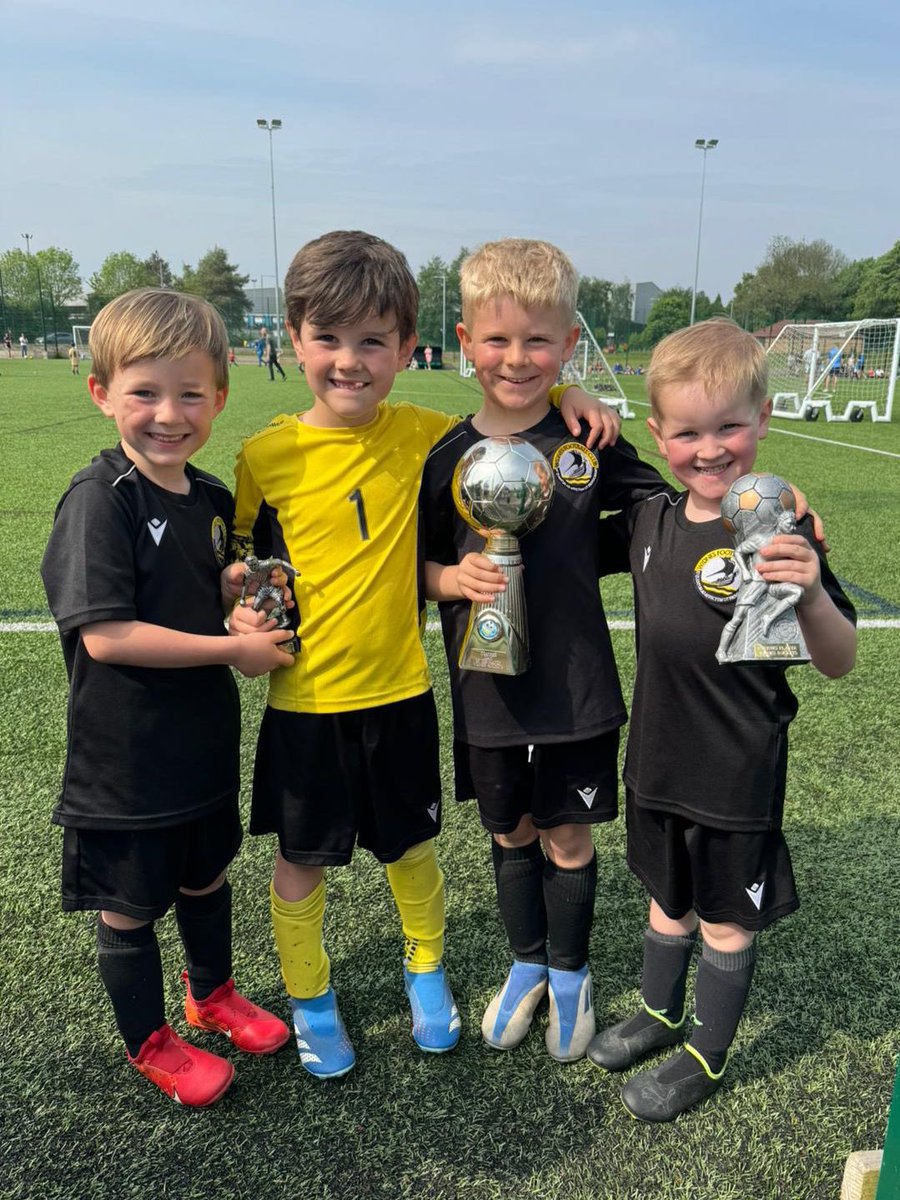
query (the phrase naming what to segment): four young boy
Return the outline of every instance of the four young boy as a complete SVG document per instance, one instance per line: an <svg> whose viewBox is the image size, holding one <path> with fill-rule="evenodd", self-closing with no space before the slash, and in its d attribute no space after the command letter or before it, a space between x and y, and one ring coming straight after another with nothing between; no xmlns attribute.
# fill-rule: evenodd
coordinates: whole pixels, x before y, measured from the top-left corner
<svg viewBox="0 0 900 1200"><path fill-rule="evenodd" d="M420 636L423 595L416 585L418 522L424 531L427 595L439 600L451 674L457 798L475 797L492 841L498 900L514 961L482 1021L485 1042L501 1050L521 1043L543 996L549 994L548 1052L563 1062L588 1054L602 1066L620 1067L680 1036L686 970L698 915L710 950L707 961L729 978L702 1001L713 1042L690 1040L687 1058L631 1090L676 1088L660 1105L624 1097L634 1116L665 1120L707 1093L720 1076L739 1010L732 984L750 969L752 931L794 906L786 848L772 836L750 865L741 846L732 859L757 886L756 918L716 899L722 859L692 855L708 813L643 787L638 765L659 752L660 735L630 736L627 768L629 861L653 896L643 984L645 1012L596 1039L587 952L597 883L591 825L615 817L618 732L626 717L598 588L598 576L627 562L611 550L601 511L623 509L617 543L658 562L667 551L641 534L645 515L671 511L711 531L726 485L749 468L767 417L764 358L751 383L744 365L753 339L723 322L742 342L721 372L709 374L692 345L655 400L651 429L687 495L678 498L623 439L611 447L608 414L596 453L581 415L599 424L591 400L553 387L574 346L577 278L566 257L546 243L510 240L485 246L463 265L460 338L485 394L482 409L463 423L430 410L383 403L415 346L417 290L403 255L370 234L334 232L301 249L284 280L289 333L315 399L307 413L279 417L244 444L238 459L236 497L188 463L227 397L227 341L211 309L192 298L146 289L112 302L91 328L91 397L118 426L122 442L77 476L60 505L42 571L70 673L70 739L64 792L55 819L66 825L64 908L99 908L99 965L133 1063L183 1104L209 1104L231 1083L231 1065L184 1043L165 1025L153 922L174 900L188 963L187 1020L259 1053L277 1049L289 1036L283 1024L232 990L226 865L237 851L237 696L227 663L249 675L272 671L254 771L250 832L279 837L270 897L273 926L302 1065L320 1079L349 1072L356 1058L338 1007L322 937L326 867L349 863L356 841L384 863L405 937L402 975L418 1047L438 1054L457 1044L461 1024L442 963L445 895L432 841L440 829L437 721ZM534 664L525 676L507 678L455 667L470 600L492 597L504 583L450 502L449 479L462 451L484 436L524 436L546 454L557 480L549 518L522 542ZM853 662L852 610L804 537L770 551L765 577L802 583L801 620L815 664L839 675ZM217 606L238 594L245 568L225 557L277 557L292 564L299 652L290 659L264 613L236 606L228 638ZM714 737L739 736L733 689L754 699L757 720L783 730L794 711L781 668L707 666L697 666L705 690L726 696ZM752 741L746 747L747 778L729 779L726 828L759 829L754 779L777 774L765 829L780 827L784 753ZM664 712L681 699L641 684L652 632L635 574L641 644L635 712ZM681 619L685 596L673 589L658 603L665 620ZM648 851L632 828L645 807L659 843ZM182 762L176 746L200 724L202 753ZM728 434L706 428L720 407Z"/></svg>

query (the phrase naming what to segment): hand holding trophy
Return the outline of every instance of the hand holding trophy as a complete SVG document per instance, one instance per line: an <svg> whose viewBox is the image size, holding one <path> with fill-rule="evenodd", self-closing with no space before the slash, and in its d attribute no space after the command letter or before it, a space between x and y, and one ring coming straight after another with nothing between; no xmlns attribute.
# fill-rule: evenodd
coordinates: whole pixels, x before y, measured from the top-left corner
<svg viewBox="0 0 900 1200"><path fill-rule="evenodd" d="M795 497L788 484L777 476L752 472L737 479L723 497L721 507L723 523L736 538L735 561L741 576L733 616L723 630L716 657L719 664L768 661L808 662L810 658L794 608L804 591L795 583L767 583L757 571L758 552L778 534L795 532Z"/></svg>
<svg viewBox="0 0 900 1200"><path fill-rule="evenodd" d="M254 612L260 611L268 600L274 602L266 617L276 620L275 629L291 629L292 625L285 603L284 588L276 581L279 576L284 580L299 573L290 563L278 558L260 559L253 555L244 558L243 563L246 568L239 604L245 607L249 602ZM295 631L293 637L283 643L283 649L295 655L300 649L300 635Z"/></svg>
<svg viewBox="0 0 900 1200"><path fill-rule="evenodd" d="M461 668L510 675L524 674L530 663L523 583L523 567L518 538L533 530L544 519L552 501L554 485L553 471L543 454L526 440L512 436L488 437L471 446L459 460L452 478L452 494L457 511L472 528L488 533L484 554L500 567L507 580L506 590L487 602L473 602L459 660Z"/></svg>

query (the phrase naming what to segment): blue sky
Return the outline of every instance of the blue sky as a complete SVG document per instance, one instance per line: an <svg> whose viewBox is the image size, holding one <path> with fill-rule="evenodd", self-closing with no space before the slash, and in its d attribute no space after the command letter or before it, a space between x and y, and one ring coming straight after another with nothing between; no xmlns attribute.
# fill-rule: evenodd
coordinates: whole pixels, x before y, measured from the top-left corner
<svg viewBox="0 0 900 1200"><path fill-rule="evenodd" d="M219 243L250 277L273 275L268 143L255 118L280 117L285 127L274 138L280 272L301 243L331 228L365 228L401 246L415 269L430 257L505 235L544 237L563 246L583 274L690 287L693 280L702 161L694 139L716 137L720 142L707 161L699 287L727 298L743 272L756 269L773 235L826 239L852 258L884 253L900 235L900 6L878 0L763 3L641 0L628 6L565 0L410 5L390 0L275 0L256 9L235 0L160 0L141 6L116 0L4 0L1 87L3 119L0 197L0 248L57 245L72 251L86 279L113 250L158 251L177 269Z"/></svg>

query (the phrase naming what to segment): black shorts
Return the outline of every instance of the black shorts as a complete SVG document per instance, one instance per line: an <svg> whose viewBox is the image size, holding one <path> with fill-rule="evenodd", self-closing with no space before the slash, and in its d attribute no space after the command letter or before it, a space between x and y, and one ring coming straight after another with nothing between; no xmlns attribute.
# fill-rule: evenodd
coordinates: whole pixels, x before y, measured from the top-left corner
<svg viewBox="0 0 900 1200"><path fill-rule="evenodd" d="M707 923L733 923L747 930L758 931L799 908L789 851L781 830L742 832L717 829L691 822L677 815L638 806L629 793L626 807L627 863L668 917L677 921L692 909Z"/></svg>
<svg viewBox="0 0 900 1200"><path fill-rule="evenodd" d="M526 814L530 814L535 828L546 829L565 824L592 824L613 820L617 814L619 729L582 741L494 748L481 748L458 741L454 743L456 800L476 798L482 823L491 833L510 834Z"/></svg>
<svg viewBox="0 0 900 1200"><path fill-rule="evenodd" d="M441 828L441 790L437 717L433 694L429 691L419 696L377 707L331 714L293 713L267 707L260 727L254 771L250 834L277 833L282 857L295 864L327 866L349 864L356 841L384 863L396 861L411 847L436 835Z"/></svg>
<svg viewBox="0 0 900 1200"><path fill-rule="evenodd" d="M199 891L209 886L236 856L243 837L237 795L211 812L181 824L145 830L106 830L65 827L63 841L62 906L65 911L106 910L149 922L163 916L173 904L180 888Z"/></svg>

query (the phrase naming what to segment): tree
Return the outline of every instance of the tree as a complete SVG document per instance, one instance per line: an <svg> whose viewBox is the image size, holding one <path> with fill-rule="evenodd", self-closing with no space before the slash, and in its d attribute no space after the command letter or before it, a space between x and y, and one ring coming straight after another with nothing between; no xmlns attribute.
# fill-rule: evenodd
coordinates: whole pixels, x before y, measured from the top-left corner
<svg viewBox="0 0 900 1200"><path fill-rule="evenodd" d="M153 286L166 287L173 287L174 277L168 262L161 257L156 250L143 262Z"/></svg>
<svg viewBox="0 0 900 1200"><path fill-rule="evenodd" d="M674 287L661 293L654 302L649 314L647 323L642 332L634 339L634 344L643 347L650 348L665 336L674 331L689 325L692 293L690 288ZM721 315L725 311L718 297L718 309L704 292L698 291L696 296L695 321L705 320L715 315Z"/></svg>
<svg viewBox="0 0 900 1200"><path fill-rule="evenodd" d="M609 280L585 276L579 279L577 298L577 307L589 327L603 345L610 323L611 293L613 286Z"/></svg>
<svg viewBox="0 0 900 1200"><path fill-rule="evenodd" d="M765 259L755 272L745 274L734 290L734 309L741 314L742 323L752 328L787 318L798 320L830 320L842 316L842 295L838 280L848 261L844 255L822 239L795 241L780 234L770 242Z"/></svg>
<svg viewBox="0 0 900 1200"><path fill-rule="evenodd" d="M447 266L440 257L434 256L420 268L417 278L420 297L418 319L418 339L421 344L442 345L442 332L450 333L455 322L451 323L449 311L444 325L444 301Z"/></svg>
<svg viewBox="0 0 900 1200"><path fill-rule="evenodd" d="M18 249L10 250L0 257L0 276L3 282L4 302L9 304L8 321L14 324L20 324L26 333L44 335L49 327L53 332L57 325L57 308L76 299L80 294L82 286L78 265L69 251L56 247L48 247L30 255Z"/></svg>
<svg viewBox="0 0 900 1200"><path fill-rule="evenodd" d="M146 261L141 260L131 252L121 251L108 254L99 269L89 280L90 290L87 303L92 317L106 304L113 299L133 289L152 285L155 281Z"/></svg>
<svg viewBox="0 0 900 1200"><path fill-rule="evenodd" d="M196 269L184 263L181 276L175 282L179 290L204 297L218 309L231 333L236 336L243 331L246 313L251 309L251 303L243 289L249 281L249 275L240 275L236 267L228 261L226 251L216 245L199 260Z"/></svg>
<svg viewBox="0 0 900 1200"><path fill-rule="evenodd" d="M900 316L900 242L896 242L893 248L877 259L862 260L861 265L860 277L853 301L852 318L890 318Z"/></svg>

